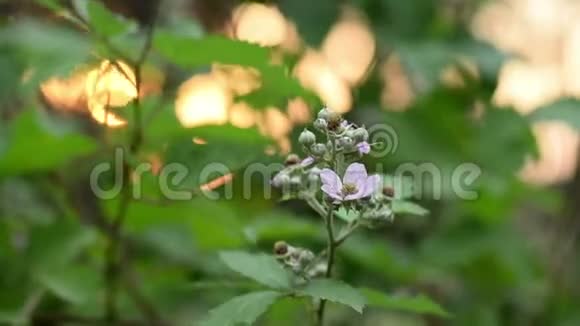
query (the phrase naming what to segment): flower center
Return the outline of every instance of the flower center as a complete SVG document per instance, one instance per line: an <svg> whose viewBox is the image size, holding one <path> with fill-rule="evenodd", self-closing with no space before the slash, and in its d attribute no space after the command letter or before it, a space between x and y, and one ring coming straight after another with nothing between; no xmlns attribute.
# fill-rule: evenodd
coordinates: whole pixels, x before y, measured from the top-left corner
<svg viewBox="0 0 580 326"><path fill-rule="evenodd" d="M342 195L344 196L356 193L357 192L357 188L356 185L347 183L345 183L341 191Z"/></svg>

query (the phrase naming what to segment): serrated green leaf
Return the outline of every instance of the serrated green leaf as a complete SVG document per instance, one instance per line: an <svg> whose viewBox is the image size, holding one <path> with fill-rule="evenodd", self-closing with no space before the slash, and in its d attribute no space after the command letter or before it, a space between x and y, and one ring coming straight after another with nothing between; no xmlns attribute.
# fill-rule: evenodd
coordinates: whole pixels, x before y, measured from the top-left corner
<svg viewBox="0 0 580 326"><path fill-rule="evenodd" d="M209 36L199 39L181 36L159 30L154 37L154 46L162 55L175 64L188 68L197 68L210 65L214 63L252 67L259 71L262 86L257 90L238 98L237 100L246 102L257 109L275 105L285 105L287 100L296 97L301 97L312 103L316 98L313 93L304 89L301 85L289 72L284 65L270 65L270 50L261 46L241 41L215 36Z"/></svg>
<svg viewBox="0 0 580 326"><path fill-rule="evenodd" d="M529 115L528 114L528 119L533 122L558 120L567 123L576 130L580 130L580 101L576 99L564 99L542 107L536 110Z"/></svg>
<svg viewBox="0 0 580 326"><path fill-rule="evenodd" d="M280 265L274 257L264 254L254 254L238 251L231 251L229 252L221 252L219 255L220 259L231 269L266 286L273 288L285 289L290 288L291 285L289 275L285 269Z"/></svg>
<svg viewBox="0 0 580 326"><path fill-rule="evenodd" d="M365 297L356 289L347 284L340 281L328 279L316 279L307 284L304 288L297 290L298 295L307 295L319 299L325 299L334 302L349 306L357 312L362 313L366 303Z"/></svg>
<svg viewBox="0 0 580 326"><path fill-rule="evenodd" d="M91 298L95 297L99 290L100 286L99 282L100 276L94 267L82 266L67 266L65 267L44 269L36 272L34 277L38 282L62 299L74 304L82 304L88 302Z"/></svg>
<svg viewBox="0 0 580 326"><path fill-rule="evenodd" d="M413 313L438 315L436 316L449 317L450 315L440 306L424 295L412 296L391 296L375 290L366 288L363 288L359 290L366 297L369 307L375 307L392 310L396 310Z"/></svg>
<svg viewBox="0 0 580 326"><path fill-rule="evenodd" d="M335 211L335 216L346 222L351 222L355 220L360 217L360 212L355 209L350 209L348 210L344 207L340 207L339 210Z"/></svg>
<svg viewBox="0 0 580 326"><path fill-rule="evenodd" d="M209 36L199 39L174 35L165 31L157 31L154 37L154 46L162 55L175 64L188 68L197 68L210 65L216 63L230 64L248 66L260 66L269 62L269 49L245 42L218 36Z"/></svg>
<svg viewBox="0 0 580 326"><path fill-rule="evenodd" d="M202 326L226 326L253 325L254 323L282 294L274 291L264 291L260 292L254 292L236 297L211 310L208 317L198 325Z"/></svg>
<svg viewBox="0 0 580 326"><path fill-rule="evenodd" d="M96 149L96 143L89 137L79 134L71 133L57 134L48 130L40 125L36 113L32 111L28 111L21 114L11 125L10 141L5 152L0 157L0 175L17 174L22 174L39 171L44 171L56 168L69 161L77 157L91 153ZM34 158L30 157L35 154Z"/></svg>
<svg viewBox="0 0 580 326"><path fill-rule="evenodd" d="M119 16L114 14L99 1L88 1L87 7L89 19L92 26L96 33L102 36L109 37L117 35L127 31L130 27L129 23Z"/></svg>
<svg viewBox="0 0 580 326"><path fill-rule="evenodd" d="M262 65L256 68L260 71L261 86L260 88L248 94L238 97L237 100L250 104L253 108L260 109L273 106L285 106L288 100L294 98L299 97L310 103L316 102L316 95L302 87L298 80L291 76L284 66L270 65Z"/></svg>
<svg viewBox="0 0 580 326"><path fill-rule="evenodd" d="M392 200L392 209L395 214L407 214L421 216L425 216L429 214L429 211L421 206L415 203L410 201L398 200Z"/></svg>

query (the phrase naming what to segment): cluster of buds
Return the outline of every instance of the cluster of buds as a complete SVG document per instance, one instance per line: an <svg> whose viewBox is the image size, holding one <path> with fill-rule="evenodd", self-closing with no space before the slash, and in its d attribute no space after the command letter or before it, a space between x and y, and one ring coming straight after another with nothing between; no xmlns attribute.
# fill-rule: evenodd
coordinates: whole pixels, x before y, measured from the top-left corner
<svg viewBox="0 0 580 326"><path fill-rule="evenodd" d="M376 174L368 175L365 165L359 162L362 156L371 152L371 146L368 142L369 134L365 127L360 127L343 119L340 115L325 108L319 112L315 121L313 131L306 129L300 134L298 140L306 155L302 158L295 154L286 157L285 166L272 180L271 185L282 189L284 198L303 198L323 219L327 223L333 223L335 216L348 222L333 242L341 243L359 226L374 228L392 221L394 216L392 208L393 193L391 189L382 189L382 177ZM292 246L280 240L273 248L278 261L295 274L298 280L306 281L325 274L328 267L323 254L315 255L308 249Z"/></svg>
<svg viewBox="0 0 580 326"><path fill-rule="evenodd" d="M312 157L308 157L301 159L297 154L289 154L285 161L285 168L281 171L277 173L271 181L271 185L282 190L282 193L287 197L297 195L301 192L307 189L312 189L318 185L320 179L319 175L321 171L318 167L314 166L314 160Z"/></svg>
<svg viewBox="0 0 580 326"><path fill-rule="evenodd" d="M310 279L318 277L322 275L326 272L326 264L315 256L313 252L305 248L295 247L283 241L279 241L274 244L274 252L275 256L285 267L289 269L298 277L297 281Z"/></svg>
<svg viewBox="0 0 580 326"><path fill-rule="evenodd" d="M306 129L301 133L298 139L299 143L303 146L305 152L315 158L329 159L328 155L334 150L348 154L358 154L359 156L370 153L371 145L367 142L369 137L368 131L363 127L359 127L346 121L338 114L330 110L325 108L318 113L317 118L314 123L314 127L326 136L332 136L336 143L328 141L324 142L317 142L317 138L314 132Z"/></svg>
<svg viewBox="0 0 580 326"><path fill-rule="evenodd" d="M273 186L281 189L286 197L292 197L304 192L312 194L320 189L320 174L324 168L333 168L339 158L341 162L356 161L363 155L371 152L371 146L367 141L369 137L368 131L363 127L359 127L345 120L338 114L324 107L318 114L313 126L321 133L319 141L315 132L305 129L299 136L298 140L306 155L302 158L295 154L290 154L285 161L285 168L276 175L271 182Z"/></svg>

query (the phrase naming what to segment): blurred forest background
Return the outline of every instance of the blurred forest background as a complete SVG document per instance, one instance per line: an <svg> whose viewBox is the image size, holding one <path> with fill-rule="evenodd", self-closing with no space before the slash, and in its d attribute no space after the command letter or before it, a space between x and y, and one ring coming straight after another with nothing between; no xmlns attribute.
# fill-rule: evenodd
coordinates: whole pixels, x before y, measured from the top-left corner
<svg viewBox="0 0 580 326"><path fill-rule="evenodd" d="M403 163L433 163L441 172L442 184L423 182L416 200L430 211L426 216L399 214L387 228L358 233L340 250L336 275L352 285L375 287L394 297L366 310L362 316L336 304L328 312L329 325L580 325L580 274L578 257L580 225L580 178L578 174L580 70L580 1L570 0L288 0L253 2L226 0L108 0L102 1L2 0L0 10L0 323L12 325L103 324L114 312L116 324L197 325L210 309L252 285L225 267L215 253L228 249L270 252L278 239L309 248L324 248L325 233L317 216L301 203L268 199L261 193L265 180L254 179L251 198L243 198L240 175L247 164L283 162L287 153L300 152L296 137L324 105L367 127L384 123L396 130L396 150L366 159L369 170L393 171ZM144 172L141 199L131 200L131 189L101 201L90 187L90 171L98 162L112 162L117 145L128 149L120 170L129 183L135 162L150 162L154 172ZM193 200L165 201L154 182L157 169L169 161L185 164L193 173L172 187L190 190ZM277 303L259 319L258 325L299 325L307 320L304 303L288 299ZM453 169L466 162L478 165L483 173L469 189L477 191L477 199L464 200L452 190ZM232 172L208 181L198 177L205 164L221 162ZM210 201L200 194L209 191L223 195L230 189L233 198ZM103 182L106 189L114 185L114 174ZM416 299L396 300L399 295Z"/></svg>

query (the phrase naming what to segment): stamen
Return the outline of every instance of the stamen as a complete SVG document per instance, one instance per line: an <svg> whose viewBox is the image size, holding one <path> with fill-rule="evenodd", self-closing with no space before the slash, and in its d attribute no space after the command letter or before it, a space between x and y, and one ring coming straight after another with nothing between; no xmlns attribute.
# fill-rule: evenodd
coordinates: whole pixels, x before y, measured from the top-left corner
<svg viewBox="0 0 580 326"><path fill-rule="evenodd" d="M343 195L344 196L356 193L357 192L357 188L356 185L352 184L345 183L342 188L341 192Z"/></svg>

